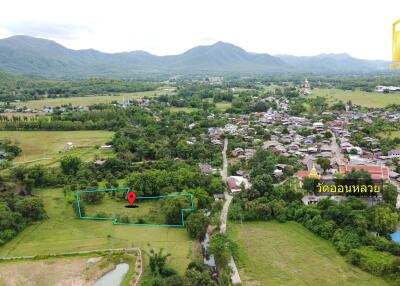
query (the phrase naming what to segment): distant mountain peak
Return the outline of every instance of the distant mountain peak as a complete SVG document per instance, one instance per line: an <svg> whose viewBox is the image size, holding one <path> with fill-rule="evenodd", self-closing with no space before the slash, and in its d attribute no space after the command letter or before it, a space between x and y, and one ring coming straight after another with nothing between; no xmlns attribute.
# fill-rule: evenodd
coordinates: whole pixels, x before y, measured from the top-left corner
<svg viewBox="0 0 400 286"><path fill-rule="evenodd" d="M220 41L210 45L196 46L181 54L168 56L156 56L142 50L109 54L92 49L80 50L69 49L51 40L22 35L19 35L4 39L0 39L0 71L12 72L22 74L29 74L57 78L72 77L76 78L83 77L100 76L127 77L136 75L140 73L200 73L204 74L239 73L268 73L281 72L290 73L313 72L320 73L380 71L388 68L385 61L378 62L356 59L345 53L339 54L322 54L317 56L301 57L282 55L272 56L266 53L250 53L242 48L231 43Z"/></svg>

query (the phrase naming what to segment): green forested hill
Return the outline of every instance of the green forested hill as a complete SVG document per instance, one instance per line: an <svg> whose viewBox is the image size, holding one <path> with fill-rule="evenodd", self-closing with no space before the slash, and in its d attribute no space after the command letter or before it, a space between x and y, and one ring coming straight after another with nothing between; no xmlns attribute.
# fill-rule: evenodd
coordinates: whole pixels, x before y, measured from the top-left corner
<svg viewBox="0 0 400 286"><path fill-rule="evenodd" d="M31 74L54 78L123 77L145 76L157 74L181 74L228 73L233 74L288 73L320 72L327 73L360 72L381 72L388 69L388 63L381 61L372 61L356 59L348 55L341 55L329 54L310 57L274 56L264 53L250 53L239 47L229 43L219 42L212 45L195 47L181 54L169 56L158 56L142 51L138 51L119 53L105 53L91 49L87 50L72 50L50 40L25 36L15 36L0 40L0 71L4 71L22 74Z"/></svg>

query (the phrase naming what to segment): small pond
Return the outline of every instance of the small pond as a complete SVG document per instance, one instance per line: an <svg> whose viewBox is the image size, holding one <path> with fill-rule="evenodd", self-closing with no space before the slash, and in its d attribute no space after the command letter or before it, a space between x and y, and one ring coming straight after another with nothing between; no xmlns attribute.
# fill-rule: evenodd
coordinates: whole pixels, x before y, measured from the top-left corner
<svg viewBox="0 0 400 286"><path fill-rule="evenodd" d="M120 285L129 269L129 265L126 263L122 263L117 265L115 269L107 273L98 280L93 286L118 286Z"/></svg>
<svg viewBox="0 0 400 286"><path fill-rule="evenodd" d="M397 231L391 234L391 236L392 240L395 241L395 242L400 244L400 231Z"/></svg>

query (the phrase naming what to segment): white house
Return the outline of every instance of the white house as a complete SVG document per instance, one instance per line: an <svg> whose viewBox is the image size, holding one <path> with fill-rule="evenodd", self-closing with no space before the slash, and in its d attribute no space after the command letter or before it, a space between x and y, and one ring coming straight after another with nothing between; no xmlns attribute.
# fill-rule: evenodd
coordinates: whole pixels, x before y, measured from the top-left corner
<svg viewBox="0 0 400 286"><path fill-rule="evenodd" d="M66 149L69 150L73 149L73 143L72 142L68 142L66 145Z"/></svg>

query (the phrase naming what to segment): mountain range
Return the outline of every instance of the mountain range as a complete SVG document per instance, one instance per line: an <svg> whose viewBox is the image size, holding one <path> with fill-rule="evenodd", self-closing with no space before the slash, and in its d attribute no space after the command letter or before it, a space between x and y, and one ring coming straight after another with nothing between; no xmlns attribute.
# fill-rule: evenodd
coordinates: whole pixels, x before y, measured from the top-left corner
<svg viewBox="0 0 400 286"><path fill-rule="evenodd" d="M20 74L36 75L51 78L71 78L104 76L111 77L126 77L144 74L238 74L316 73L332 74L345 73L364 73L383 72L388 70L389 62L357 59L347 54L324 54L313 56L270 55L266 53L250 53L239 47L229 43L219 42L212 45L195 47L181 54L168 56L157 56L144 51L138 51L115 53L105 53L93 49L81 50L75 50L69 49L51 40L26 36L13 36L0 40L0 70Z"/></svg>

